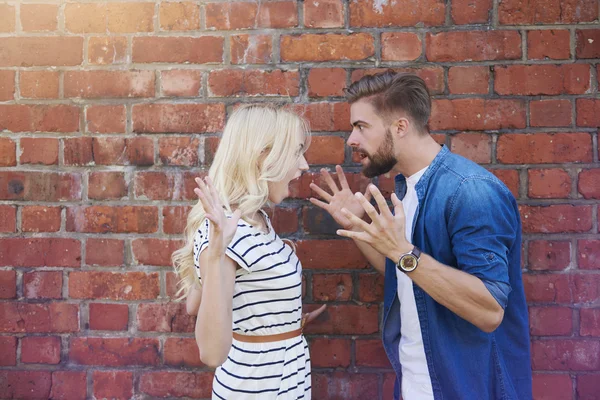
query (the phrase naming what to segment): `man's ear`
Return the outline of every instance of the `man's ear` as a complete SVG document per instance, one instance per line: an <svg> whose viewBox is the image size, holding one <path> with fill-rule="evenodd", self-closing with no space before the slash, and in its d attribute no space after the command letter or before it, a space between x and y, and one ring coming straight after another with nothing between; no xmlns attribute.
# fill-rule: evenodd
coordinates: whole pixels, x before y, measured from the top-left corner
<svg viewBox="0 0 600 400"><path fill-rule="evenodd" d="M402 138L406 136L408 132L410 124L410 122L405 118L400 118L396 120L395 120L392 125L391 130L394 136L398 138Z"/></svg>

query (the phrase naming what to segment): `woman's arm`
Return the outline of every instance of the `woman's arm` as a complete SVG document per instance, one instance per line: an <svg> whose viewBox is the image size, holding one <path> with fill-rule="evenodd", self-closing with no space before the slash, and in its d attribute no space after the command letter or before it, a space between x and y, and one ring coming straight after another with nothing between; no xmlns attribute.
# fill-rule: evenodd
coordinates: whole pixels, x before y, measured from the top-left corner
<svg viewBox="0 0 600 400"><path fill-rule="evenodd" d="M186 302L186 311L188 315L191 315L195 316L199 314L198 313L202 298L202 285L194 284L190 289L187 295Z"/></svg>

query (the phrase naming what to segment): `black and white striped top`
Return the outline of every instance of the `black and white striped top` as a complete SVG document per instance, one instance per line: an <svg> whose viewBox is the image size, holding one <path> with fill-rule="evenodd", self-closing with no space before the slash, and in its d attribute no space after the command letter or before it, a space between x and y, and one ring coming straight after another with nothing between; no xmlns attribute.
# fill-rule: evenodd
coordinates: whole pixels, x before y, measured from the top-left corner
<svg viewBox="0 0 600 400"><path fill-rule="evenodd" d="M246 335L271 335L291 331L300 328L302 312L302 268L299 260L290 246L284 243L274 231L268 218L263 211L269 231L265 233L241 219L234 237L226 249L226 255L239 265L236 275L233 299L233 331ZM310 399L310 361L307 344L302 336L284 341L265 343L247 343L234 340L228 357L224 364L216 370L213 386L213 399ZM209 220L204 220L196 235L194 254L197 270L200 278L199 255L209 244Z"/></svg>

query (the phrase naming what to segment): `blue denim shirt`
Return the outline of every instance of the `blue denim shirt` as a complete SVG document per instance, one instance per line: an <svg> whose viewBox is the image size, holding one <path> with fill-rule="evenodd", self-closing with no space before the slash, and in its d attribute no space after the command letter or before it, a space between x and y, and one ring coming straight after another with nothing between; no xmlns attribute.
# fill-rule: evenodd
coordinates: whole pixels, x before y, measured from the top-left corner
<svg viewBox="0 0 600 400"><path fill-rule="evenodd" d="M486 333L440 304L415 284L413 286L425 353L435 399L506 399L527 400L532 398L532 383L528 315L521 273L521 222L515 199L503 183L482 167L449 151L444 145L415 187L419 203L414 222L413 244L440 262L480 278L493 296L504 309L504 319L493 333ZM387 259L385 274L383 341L385 350L397 375L394 398L399 400L401 369L399 358L399 342L401 334L400 306L397 294L397 281L394 261ZM401 200L406 192L405 178L399 174L396 178L396 193Z"/></svg>

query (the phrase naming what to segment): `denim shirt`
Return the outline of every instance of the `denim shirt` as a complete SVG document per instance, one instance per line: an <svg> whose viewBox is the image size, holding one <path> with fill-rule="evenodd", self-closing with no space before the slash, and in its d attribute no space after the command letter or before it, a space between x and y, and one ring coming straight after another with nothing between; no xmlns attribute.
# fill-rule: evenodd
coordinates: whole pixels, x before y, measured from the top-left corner
<svg viewBox="0 0 600 400"><path fill-rule="evenodd" d="M449 151L444 145L415 187L419 203L415 218L412 243L439 262L478 277L504 310L504 317L498 328L491 333L486 333L437 302L413 282L413 287L425 353L435 399L510 399L527 400L532 398L532 383L528 315L521 273L521 223L516 201L505 185L492 174L478 165ZM399 342L401 333L400 306L397 294L397 282L394 261L387 259L385 273L383 338L384 348L397 375L393 399L399 399L401 376L399 357ZM402 199L406 192L405 176L399 175L395 179L397 196Z"/></svg>

